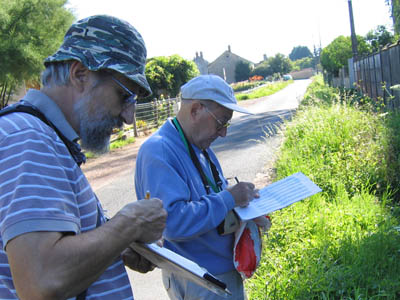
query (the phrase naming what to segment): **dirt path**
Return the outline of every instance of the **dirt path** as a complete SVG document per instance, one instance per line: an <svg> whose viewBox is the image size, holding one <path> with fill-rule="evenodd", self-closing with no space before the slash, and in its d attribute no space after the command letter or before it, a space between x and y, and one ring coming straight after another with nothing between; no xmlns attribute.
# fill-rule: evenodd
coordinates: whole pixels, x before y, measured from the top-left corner
<svg viewBox="0 0 400 300"><path fill-rule="evenodd" d="M134 143L127 145L122 148L115 149L107 153L95 158L88 159L86 163L81 167L84 173L91 185L94 190L106 184L110 180L123 174L129 171L129 168L124 166L130 166L137 156L138 151L142 143L146 140L147 136L141 136L136 138Z"/></svg>

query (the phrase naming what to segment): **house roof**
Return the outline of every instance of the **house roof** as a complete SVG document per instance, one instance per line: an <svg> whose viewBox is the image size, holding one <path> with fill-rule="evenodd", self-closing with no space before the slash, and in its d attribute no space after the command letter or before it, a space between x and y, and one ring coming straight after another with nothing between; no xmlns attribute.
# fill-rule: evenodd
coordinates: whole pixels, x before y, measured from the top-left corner
<svg viewBox="0 0 400 300"><path fill-rule="evenodd" d="M225 50L220 56L216 58L213 62L209 63L209 67L210 67L218 61L226 56L227 54L232 56L233 57L246 62L254 65L254 63L246 59L241 57L242 56L237 55L234 53L228 50Z"/></svg>

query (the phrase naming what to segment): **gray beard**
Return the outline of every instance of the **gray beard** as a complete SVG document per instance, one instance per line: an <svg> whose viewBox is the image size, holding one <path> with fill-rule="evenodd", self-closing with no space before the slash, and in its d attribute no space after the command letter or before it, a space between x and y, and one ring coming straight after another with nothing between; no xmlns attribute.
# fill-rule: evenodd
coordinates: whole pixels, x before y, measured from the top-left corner
<svg viewBox="0 0 400 300"><path fill-rule="evenodd" d="M117 118L110 116L108 112L104 111L98 111L93 117L93 115L89 117L87 111L88 111L87 106L88 101L85 100L87 99L83 99L77 103L74 109L79 116L80 124L80 137L81 145L84 149L98 154L102 154L108 152L109 150L110 137L114 128L122 128L123 122L120 117Z"/></svg>
<svg viewBox="0 0 400 300"><path fill-rule="evenodd" d="M121 127L119 120L111 118L107 118L99 121L81 120L81 131L80 129L81 137L81 147L92 152L100 154L108 152L109 150L110 137L114 128Z"/></svg>

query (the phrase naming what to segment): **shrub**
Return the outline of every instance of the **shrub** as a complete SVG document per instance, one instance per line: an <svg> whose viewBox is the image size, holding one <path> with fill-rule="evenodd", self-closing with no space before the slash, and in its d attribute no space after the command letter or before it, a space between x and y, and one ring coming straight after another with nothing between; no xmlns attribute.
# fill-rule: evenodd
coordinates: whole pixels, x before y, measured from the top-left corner
<svg viewBox="0 0 400 300"><path fill-rule="evenodd" d="M232 89L236 92L248 90L256 87L262 84L263 84L263 82L251 81L242 81L237 83L231 84Z"/></svg>

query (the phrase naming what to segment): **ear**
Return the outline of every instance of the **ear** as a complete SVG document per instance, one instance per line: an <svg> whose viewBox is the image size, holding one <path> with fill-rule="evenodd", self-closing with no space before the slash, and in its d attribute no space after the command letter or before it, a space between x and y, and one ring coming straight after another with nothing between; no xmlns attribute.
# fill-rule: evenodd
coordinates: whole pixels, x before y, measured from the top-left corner
<svg viewBox="0 0 400 300"><path fill-rule="evenodd" d="M89 81L89 75L90 71L80 62L78 61L74 61L71 66L70 71L70 81L71 85L77 89L78 91L82 93L85 89L86 86Z"/></svg>
<svg viewBox="0 0 400 300"><path fill-rule="evenodd" d="M194 101L191 106L190 109L190 114L194 120L197 120L202 112L203 111L203 107L201 103L197 101Z"/></svg>

